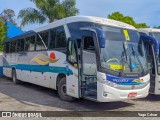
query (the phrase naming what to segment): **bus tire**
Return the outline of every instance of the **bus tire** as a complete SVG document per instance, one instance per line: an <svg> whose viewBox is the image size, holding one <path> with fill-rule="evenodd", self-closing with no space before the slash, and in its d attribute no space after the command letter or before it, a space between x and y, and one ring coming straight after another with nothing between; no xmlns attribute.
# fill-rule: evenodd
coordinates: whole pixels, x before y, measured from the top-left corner
<svg viewBox="0 0 160 120"><path fill-rule="evenodd" d="M66 92L66 78L64 77L59 81L58 86L58 93L61 100L71 102L75 100L76 99L72 97L67 95Z"/></svg>
<svg viewBox="0 0 160 120"><path fill-rule="evenodd" d="M21 81L17 80L16 70L14 68L12 71L12 77L13 83L17 85L21 83L19 82Z"/></svg>

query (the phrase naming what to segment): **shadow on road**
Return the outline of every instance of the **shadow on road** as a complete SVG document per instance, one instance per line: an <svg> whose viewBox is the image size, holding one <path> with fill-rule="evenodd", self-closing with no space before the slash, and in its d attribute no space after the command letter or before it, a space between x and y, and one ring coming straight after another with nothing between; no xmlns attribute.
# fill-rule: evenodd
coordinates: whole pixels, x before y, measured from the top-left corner
<svg viewBox="0 0 160 120"><path fill-rule="evenodd" d="M60 100L58 95L56 91L28 83L24 83L20 85L14 85L11 80L5 78L1 78L0 81L0 93L2 93L10 97L15 99L23 104L25 104L31 106L36 106L43 105L53 107L61 108L65 110L82 111L95 111L100 110L98 111L105 110L113 110L121 108L128 107L134 105L134 104L129 103L125 102L121 102L103 103L98 103L82 99L77 100L74 102L67 102Z"/></svg>
<svg viewBox="0 0 160 120"><path fill-rule="evenodd" d="M150 102L156 101L160 101L160 95L150 94L145 98L135 100L138 101L152 101Z"/></svg>

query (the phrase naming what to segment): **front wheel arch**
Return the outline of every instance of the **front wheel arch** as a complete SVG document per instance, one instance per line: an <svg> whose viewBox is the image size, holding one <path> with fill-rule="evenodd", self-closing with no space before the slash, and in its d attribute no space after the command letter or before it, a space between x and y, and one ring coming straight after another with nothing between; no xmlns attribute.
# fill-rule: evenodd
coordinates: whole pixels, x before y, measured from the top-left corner
<svg viewBox="0 0 160 120"><path fill-rule="evenodd" d="M62 87L64 87L64 86L66 87L66 77L64 77L59 81L59 83L58 83L58 87L57 86L58 94L59 94L59 96L62 100L70 102L74 101L76 99L70 96L67 95L65 92L67 91L67 88L65 88L65 92L62 90ZM64 93L65 93L65 94Z"/></svg>
<svg viewBox="0 0 160 120"><path fill-rule="evenodd" d="M17 76L16 69L14 68L12 68L12 77L13 83L17 85L21 83L20 82L17 78Z"/></svg>

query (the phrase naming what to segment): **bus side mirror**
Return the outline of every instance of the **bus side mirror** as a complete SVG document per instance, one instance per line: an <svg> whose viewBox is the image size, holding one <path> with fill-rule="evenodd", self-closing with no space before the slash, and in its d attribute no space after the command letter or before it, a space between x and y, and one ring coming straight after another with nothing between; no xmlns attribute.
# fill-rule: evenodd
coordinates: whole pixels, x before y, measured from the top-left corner
<svg viewBox="0 0 160 120"><path fill-rule="evenodd" d="M99 47L101 48L105 48L105 39L100 39L99 42Z"/></svg>
<svg viewBox="0 0 160 120"><path fill-rule="evenodd" d="M98 34L99 46L101 48L105 48L106 40L105 35L103 31L100 31L99 36Z"/></svg>

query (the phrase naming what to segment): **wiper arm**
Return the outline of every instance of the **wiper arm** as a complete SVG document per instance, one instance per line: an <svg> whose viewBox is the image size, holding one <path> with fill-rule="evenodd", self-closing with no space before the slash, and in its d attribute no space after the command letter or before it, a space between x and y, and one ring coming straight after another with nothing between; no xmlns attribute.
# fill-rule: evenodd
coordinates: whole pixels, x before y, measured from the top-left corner
<svg viewBox="0 0 160 120"><path fill-rule="evenodd" d="M124 51L122 51L121 60L122 69L121 70L119 73L119 76L122 76L122 74L124 70L123 71L124 63Z"/></svg>
<svg viewBox="0 0 160 120"><path fill-rule="evenodd" d="M127 55L127 53L123 42L123 47L126 59L127 60L128 60ZM124 54L123 55L124 57Z"/></svg>
<svg viewBox="0 0 160 120"><path fill-rule="evenodd" d="M121 71L119 72L119 76L121 76L124 70L124 61L127 63L132 73L132 66L131 66L131 63L132 61L131 61L131 58L129 58L130 61L130 63L127 62L128 61L127 53L123 42L123 49L124 49L124 51L122 51L122 55L121 55L121 64L122 64L122 68ZM126 60L124 60L126 58ZM124 58L124 57L126 57Z"/></svg>
<svg viewBox="0 0 160 120"><path fill-rule="evenodd" d="M130 56L129 59L129 63L130 71L133 72L132 65L132 60ZM126 61L127 59L127 53L123 42L123 47L126 57Z"/></svg>
<svg viewBox="0 0 160 120"><path fill-rule="evenodd" d="M134 56L135 57L136 57L141 67L143 73L144 73L144 69L142 64L139 58L136 54L136 53L132 44L131 43L132 49L132 53Z"/></svg>

